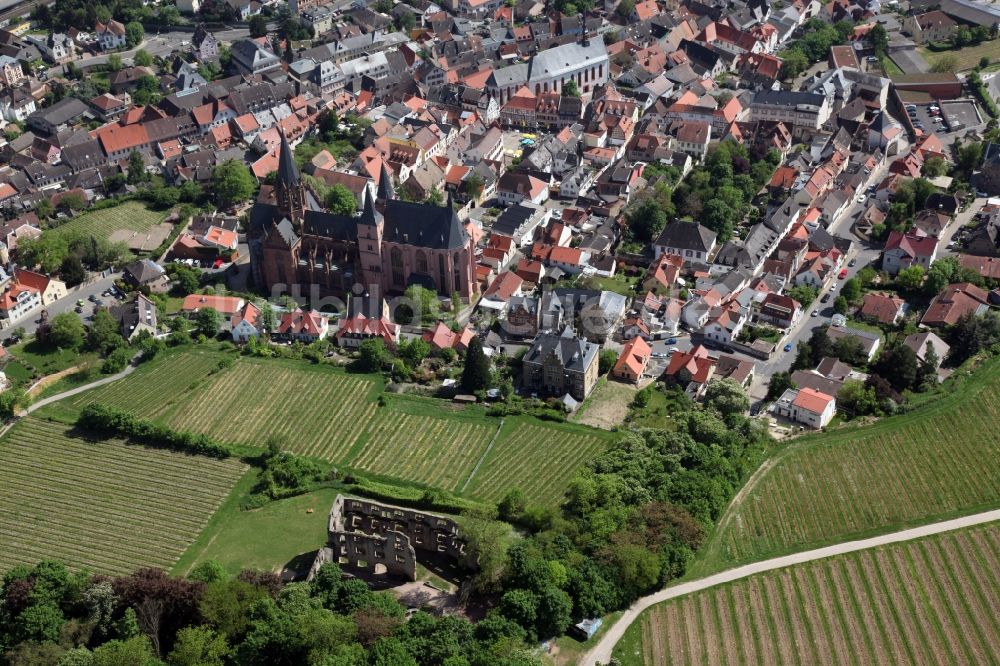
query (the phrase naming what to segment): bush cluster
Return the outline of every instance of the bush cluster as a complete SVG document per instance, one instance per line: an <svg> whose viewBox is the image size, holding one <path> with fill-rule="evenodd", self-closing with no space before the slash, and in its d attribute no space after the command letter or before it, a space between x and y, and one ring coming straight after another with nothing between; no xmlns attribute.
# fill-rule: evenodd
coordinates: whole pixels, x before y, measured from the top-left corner
<svg viewBox="0 0 1000 666"><path fill-rule="evenodd" d="M222 459L230 457L232 451L226 446L205 435L171 429L167 426L137 417L127 412L100 404L91 404L84 409L76 421L78 427L107 434L139 439L147 445Z"/></svg>

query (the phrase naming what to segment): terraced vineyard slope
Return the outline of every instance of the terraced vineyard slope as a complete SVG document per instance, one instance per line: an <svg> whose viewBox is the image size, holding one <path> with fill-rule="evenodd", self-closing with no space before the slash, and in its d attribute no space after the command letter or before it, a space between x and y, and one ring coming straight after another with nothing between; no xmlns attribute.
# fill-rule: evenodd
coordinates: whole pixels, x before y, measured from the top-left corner
<svg viewBox="0 0 1000 666"><path fill-rule="evenodd" d="M456 407L445 401L411 396L382 395L382 382L377 376L349 374L326 366L283 360L238 357L202 347L162 355L123 379L46 407L38 413L72 423L83 406L101 402L185 430L206 433L223 442L262 446L269 435L280 435L292 451L371 473L495 502L514 486L520 488L532 504L556 505L579 466L602 451L614 437L610 433L576 424L552 424L521 416L501 419L488 417L482 407Z"/></svg>
<svg viewBox="0 0 1000 666"><path fill-rule="evenodd" d="M1000 523L991 523L985 526L950 532L930 538L857 552L757 575L654 606L629 628L614 652L626 665L658 666L669 664L919 664L994 663L1000 652L1000 578Z"/></svg>
<svg viewBox="0 0 1000 666"><path fill-rule="evenodd" d="M884 419L875 425L807 437L790 445L727 512L694 573L700 575L739 564L913 524L994 507L1000 504L1000 369L1000 361L995 360L950 386L930 404L903 415Z"/></svg>
<svg viewBox="0 0 1000 666"><path fill-rule="evenodd" d="M116 441L91 442L71 435L65 425L27 417L0 440L0 573L18 564L34 564L45 558L57 559L71 566L108 574L127 574L142 566L156 566L169 569L202 530L208 520L247 467L236 460L218 460L129 445Z"/></svg>

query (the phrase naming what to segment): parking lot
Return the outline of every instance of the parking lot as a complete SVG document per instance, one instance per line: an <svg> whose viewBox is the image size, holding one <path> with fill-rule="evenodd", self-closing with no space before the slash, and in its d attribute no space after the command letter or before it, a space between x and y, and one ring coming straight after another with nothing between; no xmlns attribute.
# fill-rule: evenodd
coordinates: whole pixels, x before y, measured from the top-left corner
<svg viewBox="0 0 1000 666"><path fill-rule="evenodd" d="M969 100L955 100L916 105L915 113L910 113L911 105L907 112L913 120L915 125L919 124L918 128L927 133L936 133L946 145L952 143L956 137L962 135L971 128L977 128L982 124L975 104ZM931 107L938 107L940 114L936 116L931 111ZM934 118L941 118L936 123ZM944 129L946 124L948 129Z"/></svg>

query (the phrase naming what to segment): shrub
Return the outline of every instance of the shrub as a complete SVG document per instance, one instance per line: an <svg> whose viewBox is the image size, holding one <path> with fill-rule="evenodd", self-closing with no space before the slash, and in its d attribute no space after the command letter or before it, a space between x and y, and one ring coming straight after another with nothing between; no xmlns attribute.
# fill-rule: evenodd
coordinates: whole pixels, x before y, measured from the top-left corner
<svg viewBox="0 0 1000 666"><path fill-rule="evenodd" d="M206 435L174 430L162 424L139 418L122 410L97 403L86 406L75 423L78 427L111 435L134 438L150 446L223 459L232 455L229 447L212 439Z"/></svg>

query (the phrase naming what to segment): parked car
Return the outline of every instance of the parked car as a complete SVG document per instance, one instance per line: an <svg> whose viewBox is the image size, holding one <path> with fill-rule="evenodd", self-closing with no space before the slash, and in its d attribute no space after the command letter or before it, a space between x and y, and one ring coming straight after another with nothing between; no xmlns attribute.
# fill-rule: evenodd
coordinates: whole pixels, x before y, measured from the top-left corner
<svg viewBox="0 0 1000 666"><path fill-rule="evenodd" d="M783 350L786 352L790 352L793 348L793 344L792 343L788 343L784 346Z"/></svg>
<svg viewBox="0 0 1000 666"><path fill-rule="evenodd" d="M819 311L817 310L813 310L810 315L810 316L814 318L819 316Z"/></svg>
<svg viewBox="0 0 1000 666"><path fill-rule="evenodd" d="M826 294L825 293L821 299L821 303L828 303L832 295L829 293Z"/></svg>
<svg viewBox="0 0 1000 666"><path fill-rule="evenodd" d="M847 278L848 272L846 268L844 268L839 272L838 277L838 278L842 280Z"/></svg>
<svg viewBox="0 0 1000 666"><path fill-rule="evenodd" d="M89 302L96 303L97 301L98 300L96 295L92 294L88 297Z"/></svg>
<svg viewBox="0 0 1000 666"><path fill-rule="evenodd" d="M678 340L677 339L676 337L672 337L668 339L667 338L666 344L671 345L676 344Z"/></svg>
<svg viewBox="0 0 1000 666"><path fill-rule="evenodd" d="M852 258L849 262L848 265L849 267L853 267L856 265L857 261L857 259L856 258Z"/></svg>

